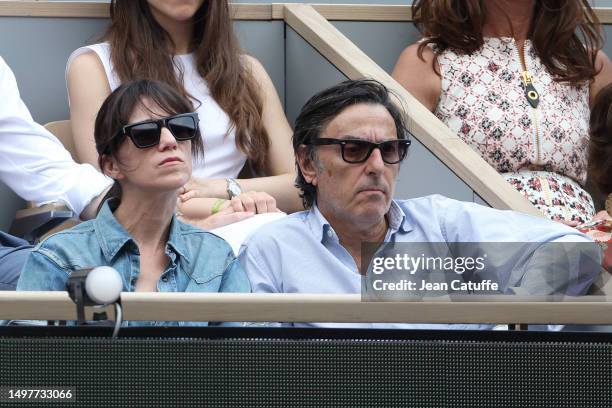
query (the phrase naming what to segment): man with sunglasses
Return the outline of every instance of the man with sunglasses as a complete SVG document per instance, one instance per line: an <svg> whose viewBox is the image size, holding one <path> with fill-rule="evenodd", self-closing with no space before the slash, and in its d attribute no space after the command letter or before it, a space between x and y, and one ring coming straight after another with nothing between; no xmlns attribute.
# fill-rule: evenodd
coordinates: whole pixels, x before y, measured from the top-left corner
<svg viewBox="0 0 612 408"><path fill-rule="evenodd" d="M40 205L52 202L62 202L83 218L91 218L103 193L110 187L111 181L91 166L86 164L78 164L73 161L69 153L56 138L41 126L34 122L27 108L20 97L15 77L5 61L0 57L0 153L0 180L22 198ZM25 241L0 231L0 290L14 290L23 264L32 247Z"/></svg>
<svg viewBox="0 0 612 408"><path fill-rule="evenodd" d="M362 243L441 243L494 241L509 242L590 241L581 234L561 224L509 211L501 211L471 203L465 203L439 196L432 196L403 201L393 200L395 184L401 161L405 158L410 144L403 114L391 101L388 90L381 84L372 80L350 80L321 92L307 102L296 120L293 143L298 169L296 184L301 190L306 211L296 213L261 228L243 244L239 257L250 279L253 292L292 293L362 293L362 247ZM596 259L580 276L569 274L567 279L547 276L515 275L492 278L506 289L525 285L529 293L546 294L558 292L579 294L585 291L597 273ZM389 324L357 325L350 326L418 328L423 325ZM510 264L522 262L525 252L515 251L507 260ZM308 326L339 326L325 323L296 324ZM597 249L587 255L598 258ZM429 328L447 325L425 325Z"/></svg>

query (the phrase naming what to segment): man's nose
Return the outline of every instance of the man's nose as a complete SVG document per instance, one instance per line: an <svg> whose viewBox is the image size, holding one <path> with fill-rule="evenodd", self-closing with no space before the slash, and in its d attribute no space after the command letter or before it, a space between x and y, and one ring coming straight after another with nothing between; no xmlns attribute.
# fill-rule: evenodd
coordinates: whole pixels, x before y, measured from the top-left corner
<svg viewBox="0 0 612 408"><path fill-rule="evenodd" d="M178 145L176 139L169 129L165 127L161 128L160 141L158 148L162 151L168 149L172 149L177 148Z"/></svg>
<svg viewBox="0 0 612 408"><path fill-rule="evenodd" d="M370 173L380 174L384 170L385 166L380 149L378 148L374 148L368 159L367 159L365 163L367 172Z"/></svg>

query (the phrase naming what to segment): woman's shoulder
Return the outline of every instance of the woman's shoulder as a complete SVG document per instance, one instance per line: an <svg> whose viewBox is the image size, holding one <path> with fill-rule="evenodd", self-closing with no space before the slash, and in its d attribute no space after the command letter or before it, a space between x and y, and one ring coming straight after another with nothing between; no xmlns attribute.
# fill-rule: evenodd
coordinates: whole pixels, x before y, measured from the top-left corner
<svg viewBox="0 0 612 408"><path fill-rule="evenodd" d="M79 264L76 260L79 259L85 260L86 257L94 252L92 245L93 241L98 246L95 234L95 227L94 220L88 220L73 227L53 234L47 237L43 240L34 248L32 252L41 254L52 260L60 267L65 268Z"/></svg>
<svg viewBox="0 0 612 408"><path fill-rule="evenodd" d="M403 60L415 61L417 59L422 63L426 63L431 66L432 61L436 58L437 54L435 47L428 44L423 45L423 40L420 40L406 47L402 52L398 60Z"/></svg>
<svg viewBox="0 0 612 408"><path fill-rule="evenodd" d="M440 77L436 70L438 70L436 54L432 48L428 46L423 46L420 41L409 46L403 50L398 59L392 73L393 78L397 81L430 110L434 110L438 100L440 92Z"/></svg>
<svg viewBox="0 0 612 408"><path fill-rule="evenodd" d="M72 227L55 233L47 237L39 243L35 249L40 247L43 248L48 248L62 245L65 243L73 243L78 246L80 240L87 238L95 233L95 227L94 220L89 220L80 223Z"/></svg>
<svg viewBox="0 0 612 408"><path fill-rule="evenodd" d="M115 89L119 84L113 70L111 58L111 49L110 44L104 42L81 47L74 51L69 57L66 66L66 79L68 83L79 78L84 81L91 80L96 72L101 76L106 78L111 89Z"/></svg>
<svg viewBox="0 0 612 408"><path fill-rule="evenodd" d="M75 63L82 64L84 60L86 64L87 61L100 62L103 66L105 61L110 61L110 57L111 49L110 44L106 42L99 43L83 46L79 48L72 52L68 59L67 64L67 70Z"/></svg>
<svg viewBox="0 0 612 408"><path fill-rule="evenodd" d="M192 248L206 247L209 250L218 250L224 253L232 252L231 246L222 238L209 231L207 231L183 222L175 218L178 228L178 232L185 240L187 245Z"/></svg>
<svg viewBox="0 0 612 408"><path fill-rule="evenodd" d="M251 55L244 53L239 56L243 65L259 84L263 80L269 80L269 76L264 66L258 59Z"/></svg>

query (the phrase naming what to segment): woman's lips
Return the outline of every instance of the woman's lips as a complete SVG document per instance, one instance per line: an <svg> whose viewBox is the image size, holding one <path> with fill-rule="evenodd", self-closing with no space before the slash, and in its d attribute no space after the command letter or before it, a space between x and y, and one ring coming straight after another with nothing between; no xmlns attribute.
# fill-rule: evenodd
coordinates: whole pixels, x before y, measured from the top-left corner
<svg viewBox="0 0 612 408"><path fill-rule="evenodd" d="M174 164L181 163L184 161L177 157L170 157L163 160L159 163L160 166L168 164Z"/></svg>

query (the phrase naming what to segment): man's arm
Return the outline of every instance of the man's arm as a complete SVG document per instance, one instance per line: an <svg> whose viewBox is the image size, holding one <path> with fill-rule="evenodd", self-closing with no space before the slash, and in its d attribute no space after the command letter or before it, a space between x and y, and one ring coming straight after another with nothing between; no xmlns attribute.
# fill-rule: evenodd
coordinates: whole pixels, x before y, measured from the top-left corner
<svg viewBox="0 0 612 408"><path fill-rule="evenodd" d="M270 265L267 261L268 257L261 253L259 249L262 244L257 238L257 233L244 243L241 248L238 257L246 273L251 285L251 289L253 293L278 293L282 292L276 275L280 273L274 265ZM269 246L268 249L272 252L275 246ZM272 259L275 255L268 254Z"/></svg>
<svg viewBox="0 0 612 408"><path fill-rule="evenodd" d="M586 292L601 270L601 252L597 244L593 243L588 237L576 230L560 223L512 211L502 211L470 203L448 200L443 204L445 208L443 220L447 242L470 242L475 244L468 246L473 250L477 247L487 249L489 253L485 264L488 268L478 275L486 279L494 279L504 289L518 293L537 295L580 295Z"/></svg>
<svg viewBox="0 0 612 408"><path fill-rule="evenodd" d="M33 120L27 108L21 99L14 74L0 56L0 180L5 183L23 199L35 202L39 205L59 201L64 203L79 215L87 205L110 186L111 181L89 165L75 163L69 153L56 138Z"/></svg>

